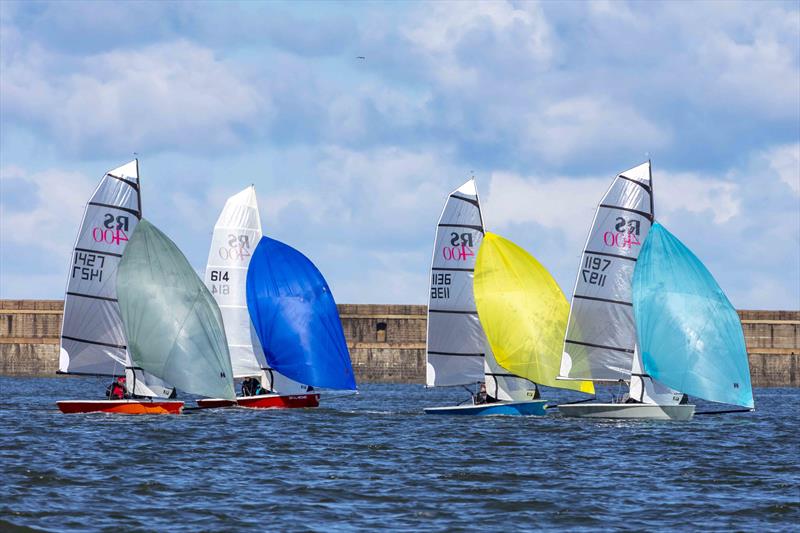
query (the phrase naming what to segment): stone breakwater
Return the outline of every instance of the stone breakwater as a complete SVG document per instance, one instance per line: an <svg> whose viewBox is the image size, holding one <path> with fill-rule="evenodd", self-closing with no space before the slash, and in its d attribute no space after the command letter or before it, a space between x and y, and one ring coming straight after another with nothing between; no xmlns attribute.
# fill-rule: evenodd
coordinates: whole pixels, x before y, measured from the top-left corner
<svg viewBox="0 0 800 533"><path fill-rule="evenodd" d="M361 382L425 383L425 367L426 305L410 305L342 304L338 307L357 379ZM13 376L31 376L54 375L58 366L59 340L63 302L59 300L0 300L0 375ZM800 387L800 311L764 311L740 310L740 314L749 355L753 385L757 387Z"/></svg>

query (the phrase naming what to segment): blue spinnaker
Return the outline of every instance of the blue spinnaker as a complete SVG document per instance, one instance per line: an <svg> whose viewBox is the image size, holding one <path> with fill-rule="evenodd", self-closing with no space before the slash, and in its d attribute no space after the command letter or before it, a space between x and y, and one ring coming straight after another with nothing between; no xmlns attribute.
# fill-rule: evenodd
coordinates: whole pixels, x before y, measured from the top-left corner
<svg viewBox="0 0 800 533"><path fill-rule="evenodd" d="M660 224L654 223L639 255L633 278L633 305L639 345L645 371L656 380L676 390L711 401L754 408L748 359L743 332L738 314L712 276L699 259L681 242Z"/></svg>
<svg viewBox="0 0 800 533"><path fill-rule="evenodd" d="M262 237L252 256L246 279L247 303L250 315L270 367L293 380L318 387L342 390L355 390L356 386L348 349L335 301L323 276L310 260L292 247L273 239Z"/></svg>

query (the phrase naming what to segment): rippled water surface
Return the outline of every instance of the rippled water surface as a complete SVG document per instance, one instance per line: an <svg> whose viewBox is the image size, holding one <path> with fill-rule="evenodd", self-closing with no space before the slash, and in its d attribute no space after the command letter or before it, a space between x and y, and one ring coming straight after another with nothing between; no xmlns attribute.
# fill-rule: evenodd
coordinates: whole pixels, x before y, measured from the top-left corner
<svg viewBox="0 0 800 533"><path fill-rule="evenodd" d="M93 378L0 378L0 530L23 526L53 530L240 530L254 528L273 530L484 530L488 531L554 529L587 530L618 528L658 530L792 530L800 523L799 389L757 389L755 413L698 417L690 422L616 422L544 417L451 417L423 415L422 407L454 404L464 398L463 390L426 390L420 385L362 385L360 396L326 399L318 410L259 411L238 409L194 411L178 416L61 415L53 403L58 399L97 399L106 383ZM549 390L545 398L560 399L558 391Z"/></svg>

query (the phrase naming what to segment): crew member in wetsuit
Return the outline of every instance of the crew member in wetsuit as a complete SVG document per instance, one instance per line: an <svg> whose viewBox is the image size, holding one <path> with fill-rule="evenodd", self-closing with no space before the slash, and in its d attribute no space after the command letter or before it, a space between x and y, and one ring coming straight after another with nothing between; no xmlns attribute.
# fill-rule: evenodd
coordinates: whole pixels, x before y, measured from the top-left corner
<svg viewBox="0 0 800 533"><path fill-rule="evenodd" d="M243 380L241 387L242 396L253 396L257 394L260 387L259 383L256 379L251 377L248 377Z"/></svg>
<svg viewBox="0 0 800 533"><path fill-rule="evenodd" d="M126 388L126 378L121 376L116 378L116 379L112 384L107 387L106 393L108 400L120 400L125 399L127 395Z"/></svg>
<svg viewBox="0 0 800 533"><path fill-rule="evenodd" d="M478 392L474 398L474 405L479 405L489 403L489 397L487 394L486 387L485 383L481 383L480 388Z"/></svg>

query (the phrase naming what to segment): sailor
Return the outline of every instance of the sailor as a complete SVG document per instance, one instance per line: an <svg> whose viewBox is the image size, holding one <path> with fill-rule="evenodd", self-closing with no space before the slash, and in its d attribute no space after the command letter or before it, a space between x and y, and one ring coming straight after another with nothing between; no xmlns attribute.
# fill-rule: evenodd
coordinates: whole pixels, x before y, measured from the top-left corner
<svg viewBox="0 0 800 533"><path fill-rule="evenodd" d="M257 394L260 387L259 382L255 379L251 377L248 377L243 380L241 387L242 396L252 396Z"/></svg>
<svg viewBox="0 0 800 533"><path fill-rule="evenodd" d="M474 404L479 405L487 403L488 397L485 383L481 383L480 388L478 392L474 398Z"/></svg>
<svg viewBox="0 0 800 533"><path fill-rule="evenodd" d="M107 387L106 394L108 399L113 400L120 400L126 398L126 377L121 376L116 378L116 379L112 384Z"/></svg>

